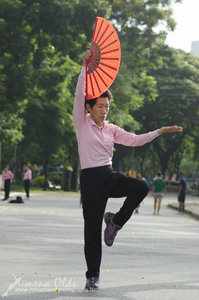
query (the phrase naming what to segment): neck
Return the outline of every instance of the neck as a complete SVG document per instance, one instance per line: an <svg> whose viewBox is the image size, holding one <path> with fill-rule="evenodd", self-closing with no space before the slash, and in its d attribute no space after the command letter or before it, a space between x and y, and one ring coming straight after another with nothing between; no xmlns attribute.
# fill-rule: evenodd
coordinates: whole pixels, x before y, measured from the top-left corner
<svg viewBox="0 0 199 300"><path fill-rule="evenodd" d="M104 126L104 122L100 123L97 123L95 119L90 115L90 116L99 128L103 128Z"/></svg>

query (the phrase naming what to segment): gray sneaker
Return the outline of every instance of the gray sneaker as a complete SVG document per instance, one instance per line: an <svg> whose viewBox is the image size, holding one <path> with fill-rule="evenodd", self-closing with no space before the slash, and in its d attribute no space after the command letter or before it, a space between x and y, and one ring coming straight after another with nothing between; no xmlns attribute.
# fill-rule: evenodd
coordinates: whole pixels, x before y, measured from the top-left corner
<svg viewBox="0 0 199 300"><path fill-rule="evenodd" d="M87 278L85 289L88 290L94 290L92 291L97 290L99 290L99 276L93 276L95 277L91 277Z"/></svg>
<svg viewBox="0 0 199 300"><path fill-rule="evenodd" d="M117 234L117 232L122 228L118 225L114 224L112 220L115 215L115 214L108 212L104 214L104 220L106 224L106 228L104 232L104 240L106 245L108 246L112 246L115 238Z"/></svg>

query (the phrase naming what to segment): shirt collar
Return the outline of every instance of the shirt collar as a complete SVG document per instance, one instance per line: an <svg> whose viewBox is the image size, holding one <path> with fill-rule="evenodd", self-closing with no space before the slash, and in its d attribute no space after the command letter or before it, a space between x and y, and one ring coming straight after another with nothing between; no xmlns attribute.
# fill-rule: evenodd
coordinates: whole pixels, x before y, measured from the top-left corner
<svg viewBox="0 0 199 300"><path fill-rule="evenodd" d="M87 116L88 122L91 124L89 125L96 126L99 128L99 127L91 117L89 113L85 116ZM104 128L110 123L108 121L104 121L104 125L103 128Z"/></svg>

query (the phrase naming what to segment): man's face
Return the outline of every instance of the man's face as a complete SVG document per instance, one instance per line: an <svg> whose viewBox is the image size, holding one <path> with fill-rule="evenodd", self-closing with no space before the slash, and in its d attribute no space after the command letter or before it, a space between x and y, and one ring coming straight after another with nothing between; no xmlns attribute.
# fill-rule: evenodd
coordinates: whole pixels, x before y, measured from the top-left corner
<svg viewBox="0 0 199 300"><path fill-rule="evenodd" d="M99 97L96 102L92 109L87 103L87 105L86 107L89 112L91 117L95 122L98 126L103 126L103 122L104 122L108 114L109 110L109 104L110 106L109 100L106 96L106 98Z"/></svg>

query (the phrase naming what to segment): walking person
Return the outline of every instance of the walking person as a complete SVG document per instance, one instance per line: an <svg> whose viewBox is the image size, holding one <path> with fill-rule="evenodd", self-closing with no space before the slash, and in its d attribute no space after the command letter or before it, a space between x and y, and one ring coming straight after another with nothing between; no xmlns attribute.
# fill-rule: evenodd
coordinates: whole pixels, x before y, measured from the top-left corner
<svg viewBox="0 0 199 300"><path fill-rule="evenodd" d="M11 184L13 180L13 173L9 169L9 165L7 165L4 170L2 174L2 186L4 187L5 195L3 199L1 200L3 201L7 201L5 200L9 199L10 190L11 188Z"/></svg>
<svg viewBox="0 0 199 300"><path fill-rule="evenodd" d="M161 172L157 172L157 176L154 180L153 184L152 191L154 198L154 215L159 215L160 208L161 206L161 202L164 195L165 192L166 194L166 183L162 176Z"/></svg>
<svg viewBox="0 0 199 300"><path fill-rule="evenodd" d="M30 184L32 177L32 172L30 167L28 166L26 166L23 180L24 180L24 187L26 194L26 198L29 198L29 194Z"/></svg>
<svg viewBox="0 0 199 300"><path fill-rule="evenodd" d="M184 176L182 172L179 172L178 176L179 180L179 188L178 193L179 209L179 213L184 213L185 204L186 192L186 182L184 178Z"/></svg>
<svg viewBox="0 0 199 300"><path fill-rule="evenodd" d="M91 100L86 100L85 95L86 83L85 79L86 71L86 62L92 54L88 49L82 56L84 63L77 84L73 110L73 118L76 131L81 168L80 183L84 222L84 252L87 265L85 290L97 290L99 287L99 280L102 251L102 247L101 234L103 217L106 224L106 228L104 234L104 241L107 246L112 246L117 233L121 229L131 216L135 208L138 206L148 193L148 187L145 181L127 176L113 170L112 167L112 160L114 143L122 144L128 146L141 146L151 141L158 136L164 133L182 132L182 128L176 125L174 126L163 127L154 131L145 134L137 135L128 132L115 125L105 121L108 114L111 102L111 92L108 90L99 97ZM104 214L107 201L109 197L127 197L118 213L108 212ZM86 106L88 114L83 113Z"/></svg>

